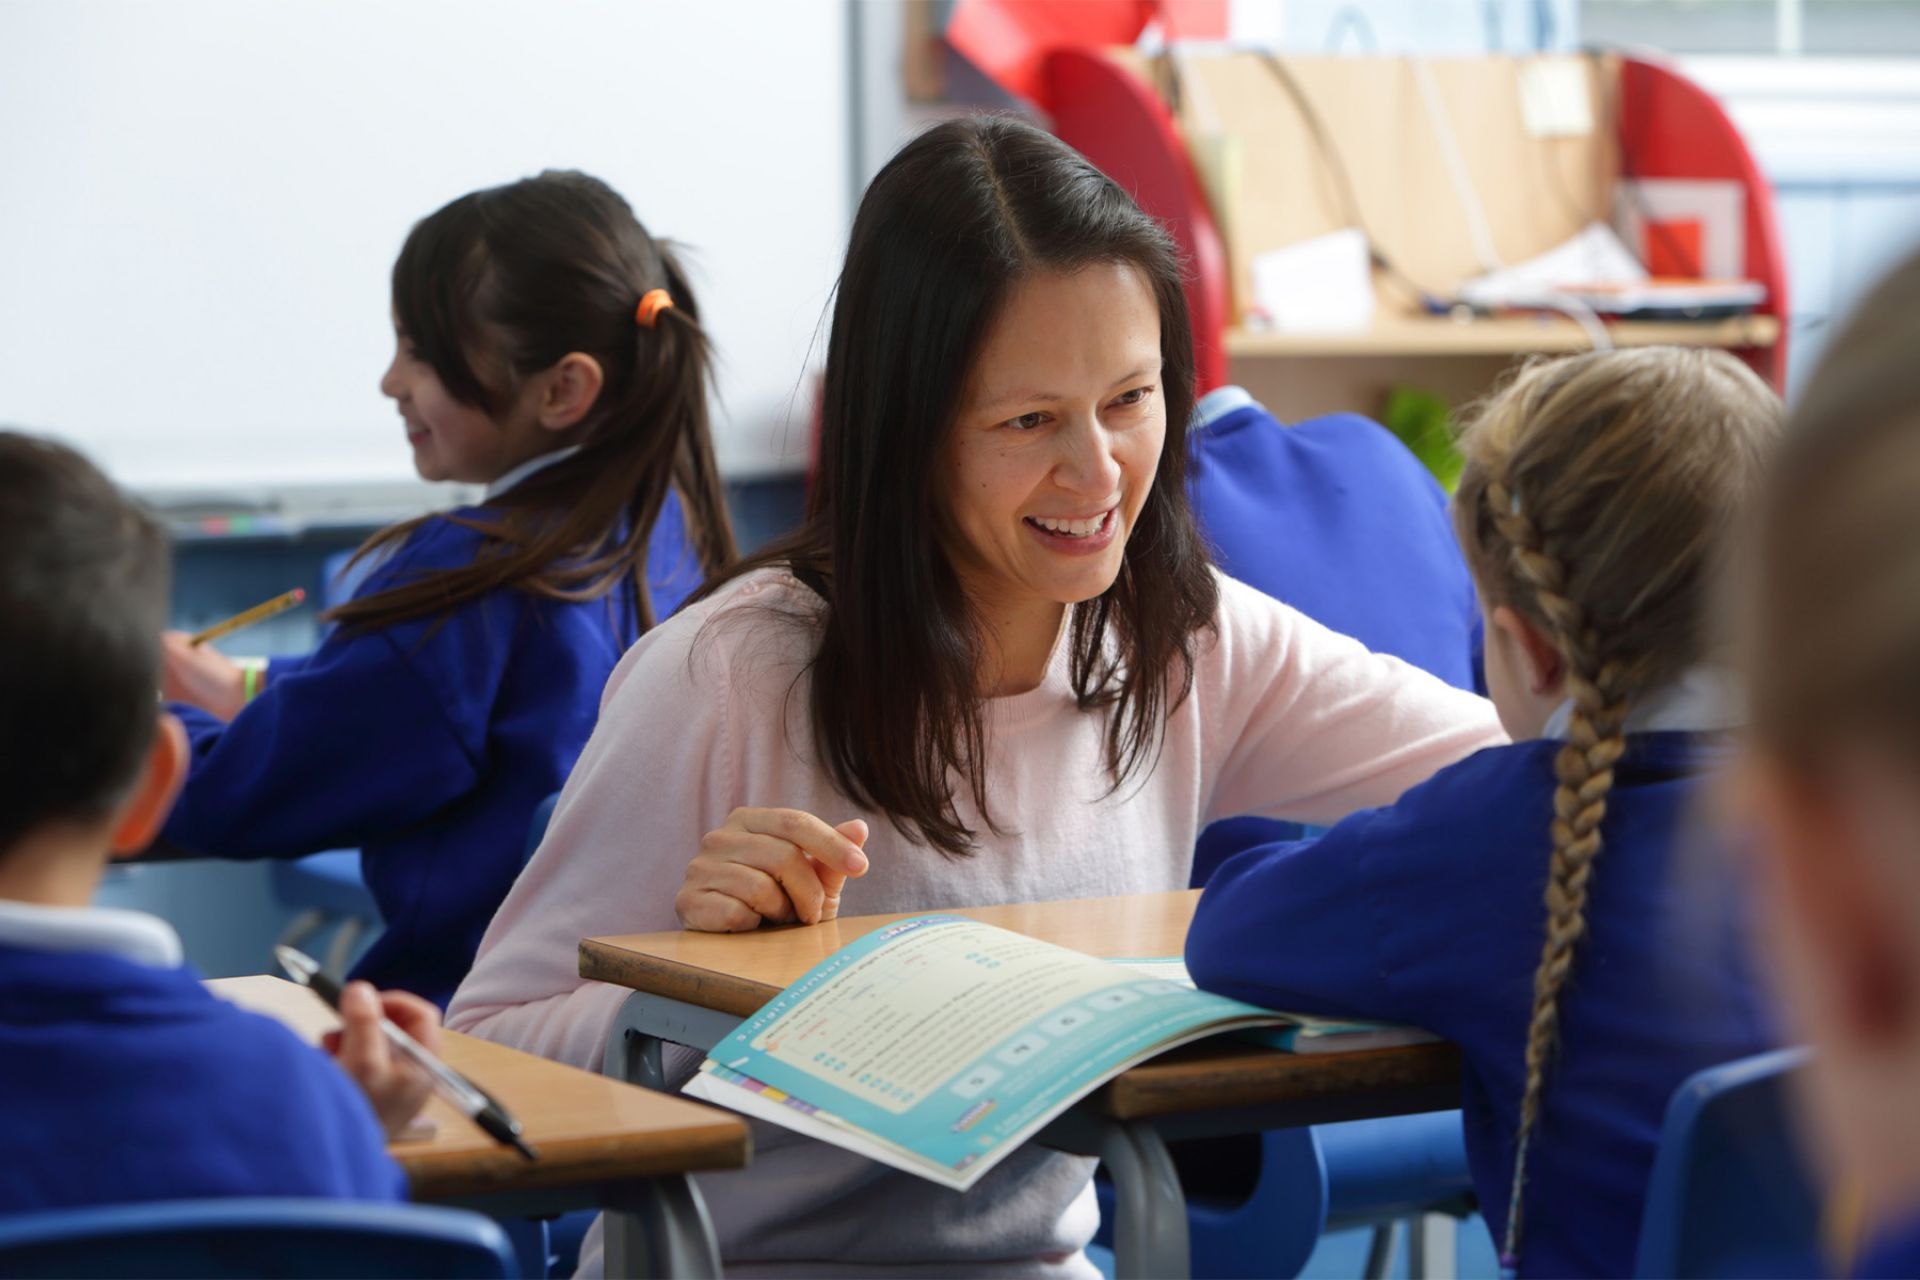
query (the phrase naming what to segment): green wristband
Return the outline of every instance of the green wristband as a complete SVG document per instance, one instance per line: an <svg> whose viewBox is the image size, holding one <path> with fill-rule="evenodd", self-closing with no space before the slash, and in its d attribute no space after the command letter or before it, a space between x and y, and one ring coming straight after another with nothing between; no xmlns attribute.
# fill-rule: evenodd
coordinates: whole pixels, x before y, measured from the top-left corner
<svg viewBox="0 0 1920 1280"><path fill-rule="evenodd" d="M243 705L252 701L261 691L264 681L265 664L252 663L242 663L242 677Z"/></svg>

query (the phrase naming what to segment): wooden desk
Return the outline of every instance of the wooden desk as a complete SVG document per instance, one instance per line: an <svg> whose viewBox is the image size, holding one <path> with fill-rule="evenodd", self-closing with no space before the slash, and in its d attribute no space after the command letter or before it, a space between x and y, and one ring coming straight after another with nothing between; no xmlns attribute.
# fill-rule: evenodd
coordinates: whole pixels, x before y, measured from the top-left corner
<svg viewBox="0 0 1920 1280"><path fill-rule="evenodd" d="M1230 357L1353 356L1503 356L1574 353L1588 350L1592 344L1580 326L1565 317L1482 317L1460 322L1445 317L1383 315L1368 329L1349 332L1291 333L1233 328L1223 336ZM1773 347L1778 341L1781 326L1776 316L1757 314L1708 321L1616 321L1605 328L1615 347L1665 345L1720 348Z"/></svg>
<svg viewBox="0 0 1920 1280"><path fill-rule="evenodd" d="M1050 1125L1036 1140L1056 1148L1100 1157L1113 1177L1117 1199L1116 1264L1121 1276L1185 1276L1189 1266L1184 1198L1165 1141L1457 1107L1460 1063L1452 1046L1435 1045L1312 1056L1292 1055L1216 1040L1174 1051L1121 1074ZM740 934L674 932L589 938L580 943L580 974L632 990L610 1035L606 1073L663 1089L661 1041L708 1049L779 992L843 945L912 913L842 918L820 925L766 929ZM953 910L963 915L1094 955L1112 958L1179 955L1200 893L1180 892Z"/></svg>
<svg viewBox="0 0 1920 1280"><path fill-rule="evenodd" d="M390 1152L410 1177L414 1199L475 1208L497 1216L543 1215L585 1208L607 1209L607 1275L718 1275L718 1255L703 1205L687 1174L745 1164L749 1144L745 1122L724 1111L652 1092L456 1032L444 1032L444 1057L450 1066L483 1086L519 1119L541 1158L531 1162L497 1143L436 1095L424 1113L434 1124L432 1136L392 1143ZM236 1004L277 1019L312 1043L339 1021L311 991L276 977L259 976L213 980L208 988Z"/></svg>

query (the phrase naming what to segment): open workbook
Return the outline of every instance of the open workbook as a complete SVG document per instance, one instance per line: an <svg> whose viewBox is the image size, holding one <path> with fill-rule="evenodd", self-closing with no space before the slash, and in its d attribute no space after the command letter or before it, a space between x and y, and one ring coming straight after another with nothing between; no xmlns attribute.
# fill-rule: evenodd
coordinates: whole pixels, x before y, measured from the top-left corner
<svg viewBox="0 0 1920 1280"><path fill-rule="evenodd" d="M685 1090L692 1095L803 1133L962 1191L1058 1114L1117 1073L1175 1046L1219 1032L1253 1029L1263 1043L1295 1052L1324 1052L1412 1043L1432 1038L1412 1028L1328 1021L1281 1014L1192 988L1177 957L1106 961L957 915L927 915L900 920L837 951L716 1044Z"/></svg>

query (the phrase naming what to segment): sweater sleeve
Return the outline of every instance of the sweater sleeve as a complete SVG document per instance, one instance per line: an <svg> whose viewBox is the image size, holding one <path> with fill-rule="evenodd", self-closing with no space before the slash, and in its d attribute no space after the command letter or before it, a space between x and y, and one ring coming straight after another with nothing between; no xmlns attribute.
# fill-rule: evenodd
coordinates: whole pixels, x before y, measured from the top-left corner
<svg viewBox="0 0 1920 1280"><path fill-rule="evenodd" d="M224 857L295 857L330 848L358 846L425 819L471 791L483 774L491 710L523 611L520 601L495 594L465 604L446 615L370 630L336 629L309 658L272 664L264 690L229 723L185 707L174 708L188 729L191 750L189 779L164 830L165 839L203 854ZM369 577L362 594L421 573L470 560L478 536L447 521L431 522Z"/></svg>
<svg viewBox="0 0 1920 1280"><path fill-rule="evenodd" d="M479 776L475 742L459 732L391 633L374 631L331 643L296 670L279 675L229 724L189 708L174 708L188 728L191 747L189 780L165 828L165 838L204 854L222 857L294 857L329 848L354 846L425 818L473 788Z"/></svg>
<svg viewBox="0 0 1920 1280"><path fill-rule="evenodd" d="M1187 937L1186 960L1197 986L1265 1007L1303 1013L1400 1021L1418 1021L1397 987L1381 942L1392 923L1384 904L1394 893L1391 876L1376 875L1376 844L1392 836L1380 831L1379 813L1355 813L1318 839L1253 847L1224 862L1207 885Z"/></svg>
<svg viewBox="0 0 1920 1280"><path fill-rule="evenodd" d="M1460 690L1405 662L1380 654L1241 584L1222 577L1219 632L1200 661L1195 694L1207 719L1205 751L1219 765L1202 823L1248 812L1324 826L1360 808L1390 804L1406 789L1473 751L1507 741L1490 701Z"/></svg>
<svg viewBox="0 0 1920 1280"><path fill-rule="evenodd" d="M447 1026L584 1068L598 1071L608 1031L627 992L616 986L583 980L577 972L579 942L584 937L679 929L673 901L701 839L741 800L740 734L732 723L734 695L725 643L713 645L694 618L650 630L625 656L609 681L595 730L564 788L546 836L484 934L472 969L448 1008Z"/></svg>

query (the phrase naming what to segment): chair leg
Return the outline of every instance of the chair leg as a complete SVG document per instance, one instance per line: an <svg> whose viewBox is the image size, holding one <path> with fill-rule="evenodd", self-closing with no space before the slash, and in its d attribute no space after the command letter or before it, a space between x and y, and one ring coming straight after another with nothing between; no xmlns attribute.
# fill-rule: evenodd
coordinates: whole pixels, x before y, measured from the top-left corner
<svg viewBox="0 0 1920 1280"><path fill-rule="evenodd" d="M297 947L308 937L326 927L332 919L328 912L318 908L311 908L298 913L276 940L276 945ZM277 971L277 964L273 966Z"/></svg>
<svg viewBox="0 0 1920 1280"><path fill-rule="evenodd" d="M365 930L366 921L358 916L349 916L342 919L329 946L325 967L328 974L338 980L343 979L348 969L354 948Z"/></svg>
<svg viewBox="0 0 1920 1280"><path fill-rule="evenodd" d="M1456 1268L1457 1221L1447 1214L1427 1213L1408 1220L1410 1230L1408 1280L1454 1280Z"/></svg>
<svg viewBox="0 0 1920 1280"><path fill-rule="evenodd" d="M1398 1221L1391 1221L1375 1227L1364 1271L1365 1280L1388 1280L1397 1246L1400 1225Z"/></svg>

